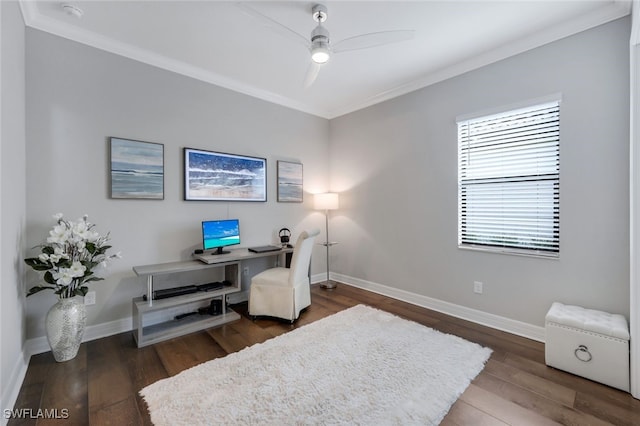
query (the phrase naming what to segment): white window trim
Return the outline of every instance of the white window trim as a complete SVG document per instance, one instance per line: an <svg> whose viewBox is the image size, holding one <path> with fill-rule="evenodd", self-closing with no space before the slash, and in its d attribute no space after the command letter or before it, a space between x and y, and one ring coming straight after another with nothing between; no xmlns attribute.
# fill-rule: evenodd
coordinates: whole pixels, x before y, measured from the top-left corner
<svg viewBox="0 0 640 426"><path fill-rule="evenodd" d="M490 118L495 115L498 116L521 109L525 109L547 103L558 103L559 107L562 103L562 93L556 93L550 95L518 102L503 106L490 108L472 113L460 115L456 117L456 124L480 118ZM467 243L462 244L458 243L458 248L462 250L511 255L536 258L558 260L560 259L560 251L556 252L549 252L532 249L508 247L476 245ZM457 228L457 238L461 237ZM457 222L457 227L459 227L459 218ZM456 201L460 202L459 195ZM558 171L559 176L562 171ZM558 245L561 246L561 240ZM457 140L458 145L460 140Z"/></svg>

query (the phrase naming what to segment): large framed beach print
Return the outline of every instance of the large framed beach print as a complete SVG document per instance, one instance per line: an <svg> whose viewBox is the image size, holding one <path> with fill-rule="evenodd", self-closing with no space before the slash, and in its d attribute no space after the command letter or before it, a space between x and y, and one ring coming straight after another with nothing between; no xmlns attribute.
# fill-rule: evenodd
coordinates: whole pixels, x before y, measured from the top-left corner
<svg viewBox="0 0 640 426"><path fill-rule="evenodd" d="M266 159L261 158L188 148L184 148L185 200L241 201L254 201L263 202L267 200L266 179Z"/></svg>
<svg viewBox="0 0 640 426"><path fill-rule="evenodd" d="M110 162L111 198L118 199L164 199L164 144L139 141L114 137L110 137Z"/></svg>
<svg viewBox="0 0 640 426"><path fill-rule="evenodd" d="M278 202L294 202L299 203L303 202L303 166L301 163L297 163L285 161L277 161L277 196Z"/></svg>

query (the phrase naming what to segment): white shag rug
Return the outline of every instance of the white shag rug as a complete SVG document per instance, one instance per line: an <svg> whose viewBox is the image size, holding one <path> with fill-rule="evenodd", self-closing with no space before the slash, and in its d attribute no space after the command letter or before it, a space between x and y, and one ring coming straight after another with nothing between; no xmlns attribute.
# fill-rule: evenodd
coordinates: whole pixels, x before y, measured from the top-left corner
<svg viewBox="0 0 640 426"><path fill-rule="evenodd" d="M212 360L145 387L140 393L148 405L152 422L156 425L326 425L351 424L378 425L401 424L438 425L454 402L481 370L492 351L453 335L446 334L367 306L358 305L287 333L219 359Z"/></svg>

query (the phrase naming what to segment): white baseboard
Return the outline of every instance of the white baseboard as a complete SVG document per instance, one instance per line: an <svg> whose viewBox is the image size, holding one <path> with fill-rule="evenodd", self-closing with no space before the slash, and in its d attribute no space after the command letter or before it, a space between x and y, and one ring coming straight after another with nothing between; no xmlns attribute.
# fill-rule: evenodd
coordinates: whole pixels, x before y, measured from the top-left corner
<svg viewBox="0 0 640 426"><path fill-rule="evenodd" d="M19 354L17 358L8 381L6 383L2 383L2 390L1 388L2 395L1 402L2 413L0 416L2 425L6 425L9 419L5 416L4 411L6 409L12 409L15 405L16 400L17 402L18 395L27 372L29 361L29 355L28 357L24 351Z"/></svg>
<svg viewBox="0 0 640 426"><path fill-rule="evenodd" d="M345 275L334 273L330 273L331 279L340 282L409 303L436 311L506 332L541 342L545 342L545 331L544 327L537 326L515 320L447 302L399 289Z"/></svg>
<svg viewBox="0 0 640 426"><path fill-rule="evenodd" d="M124 332L133 330L133 322L132 317L128 317L121 319L109 322L93 325L86 327L83 339L83 342L86 342ZM26 341L25 350L29 358L33 355L51 351L45 335L39 337L30 339Z"/></svg>

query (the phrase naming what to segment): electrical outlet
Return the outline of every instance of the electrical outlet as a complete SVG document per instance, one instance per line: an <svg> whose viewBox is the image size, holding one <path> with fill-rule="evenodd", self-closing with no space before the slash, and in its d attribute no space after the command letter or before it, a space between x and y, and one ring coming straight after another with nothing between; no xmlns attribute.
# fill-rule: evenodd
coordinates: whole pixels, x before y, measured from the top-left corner
<svg viewBox="0 0 640 426"><path fill-rule="evenodd" d="M84 304L87 305L94 305L96 302L96 295L95 291L89 291L84 297Z"/></svg>
<svg viewBox="0 0 640 426"><path fill-rule="evenodd" d="M483 292L483 283L478 281L474 281L473 291L477 294L482 294Z"/></svg>
<svg viewBox="0 0 640 426"><path fill-rule="evenodd" d="M244 267L243 270L243 275L245 275L245 276L249 274L249 269L248 267Z"/></svg>

